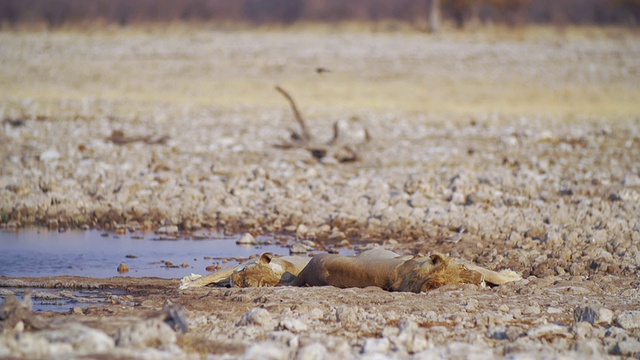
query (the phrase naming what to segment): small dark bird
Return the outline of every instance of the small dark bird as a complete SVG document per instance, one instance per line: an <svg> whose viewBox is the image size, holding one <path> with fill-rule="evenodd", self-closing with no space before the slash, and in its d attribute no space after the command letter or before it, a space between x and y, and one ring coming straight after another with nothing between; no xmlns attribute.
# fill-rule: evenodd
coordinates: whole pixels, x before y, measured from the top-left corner
<svg viewBox="0 0 640 360"><path fill-rule="evenodd" d="M315 69L316 73L321 74L330 72L331 71L327 69L322 67L319 67Z"/></svg>

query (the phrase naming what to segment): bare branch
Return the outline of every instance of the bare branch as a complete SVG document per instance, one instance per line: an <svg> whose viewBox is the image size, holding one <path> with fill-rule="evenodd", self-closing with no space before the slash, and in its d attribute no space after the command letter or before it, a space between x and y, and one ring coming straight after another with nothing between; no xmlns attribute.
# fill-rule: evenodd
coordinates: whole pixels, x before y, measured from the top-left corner
<svg viewBox="0 0 640 360"><path fill-rule="evenodd" d="M279 85L274 88L285 97L289 103L292 109L295 118L299 125L301 129L301 134L300 134L302 142L308 142L311 140L311 136L301 115L297 107L295 102L291 96L283 89Z"/></svg>

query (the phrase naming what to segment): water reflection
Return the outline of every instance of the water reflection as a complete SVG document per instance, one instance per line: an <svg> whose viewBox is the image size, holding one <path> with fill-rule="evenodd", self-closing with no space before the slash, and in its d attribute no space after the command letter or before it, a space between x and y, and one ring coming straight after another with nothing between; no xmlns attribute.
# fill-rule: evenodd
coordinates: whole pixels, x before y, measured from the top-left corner
<svg viewBox="0 0 640 360"><path fill-rule="evenodd" d="M277 254L289 254L289 249L275 245L241 246L234 242L240 237L213 236L209 239L187 240L153 240L159 237L154 234L136 234L134 239L130 234L118 236L97 231L73 231L61 233L38 230L22 230L17 232L0 232L0 276L21 277L35 277L65 275L74 275L101 278L121 276L179 278L192 273L207 274L205 268L215 263L220 263L223 258L246 257L268 251ZM120 263L125 263L130 269L126 274L118 274L116 269ZM178 267L168 267L161 261L169 261ZM259 243L266 241L269 237L256 237ZM136 258L127 258L132 254ZM222 267L233 265L229 263Z"/></svg>

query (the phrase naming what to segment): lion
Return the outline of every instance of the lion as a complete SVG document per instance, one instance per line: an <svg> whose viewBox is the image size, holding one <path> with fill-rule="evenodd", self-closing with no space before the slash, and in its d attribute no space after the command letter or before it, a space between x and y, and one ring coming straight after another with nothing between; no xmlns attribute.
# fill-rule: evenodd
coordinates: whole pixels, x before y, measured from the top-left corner
<svg viewBox="0 0 640 360"><path fill-rule="evenodd" d="M179 288L181 290L192 288L203 287L209 285L228 287L252 287L275 286L287 281L291 281L310 262L311 258L299 256L288 256L276 257L271 253L267 252L257 258L251 259L236 266L220 270L204 276L192 274L183 278Z"/></svg>
<svg viewBox="0 0 640 360"><path fill-rule="evenodd" d="M304 269L292 280L284 284L292 286L332 286L340 288L363 287L375 286L389 291L410 292L419 293L435 289L445 285L470 284L481 285L485 283L500 285L521 279L519 275L512 271L506 270L499 272L492 271L478 266L453 260L440 253L434 253L429 256L420 255L412 256L401 256L386 250L379 251L375 249L354 257L324 254L314 257Z"/></svg>
<svg viewBox="0 0 640 360"><path fill-rule="evenodd" d="M376 248L362 253L356 256L344 256L329 254L321 254L312 258L291 256L278 258L269 253L263 254L260 258L248 261L233 268L220 271L195 280L184 279L180 289L205 286L211 284L244 287L277 286L332 286L340 288L363 287L375 286L390 291L412 292L416 293L429 291L448 284L473 284L482 285L486 283L500 285L521 279L518 274L510 270L496 272L472 264L451 259L442 254L436 253L430 255L402 256L387 250Z"/></svg>

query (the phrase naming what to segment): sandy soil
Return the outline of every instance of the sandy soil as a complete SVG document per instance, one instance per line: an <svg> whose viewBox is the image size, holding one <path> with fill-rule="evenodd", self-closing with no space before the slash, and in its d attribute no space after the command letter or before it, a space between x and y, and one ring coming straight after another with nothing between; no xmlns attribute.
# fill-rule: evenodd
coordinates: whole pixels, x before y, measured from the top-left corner
<svg viewBox="0 0 640 360"><path fill-rule="evenodd" d="M347 358L412 357L446 358L639 356L640 352L640 280L640 170L639 41L635 34L600 31L559 35L544 33L449 35L434 37L414 33L254 32L183 30L172 32L115 31L87 33L3 33L0 72L3 122L0 137L0 209L3 227L12 228L36 224L60 229L72 227L190 232L209 227L232 232L287 232L325 245L342 241L377 243L404 253L439 251L494 269L512 268L526 279L498 288L451 287L424 294L387 293L377 289L288 288L176 290L177 281L152 279L0 279L3 286L100 286L128 289L129 295L113 295L109 303L63 314L46 313L33 323L28 312L3 317L0 356L60 356L111 353L126 358L176 357L319 358L341 355ZM329 151L320 162L305 148L281 149L295 123L285 99L272 89L278 83L295 97L317 145ZM187 333L175 332L176 309L184 310L190 327ZM343 136L335 145L327 146L335 120ZM345 145L359 154L356 162L342 162ZM91 334L83 343L71 341L77 332ZM332 72L317 74L316 67L326 67Z"/></svg>

